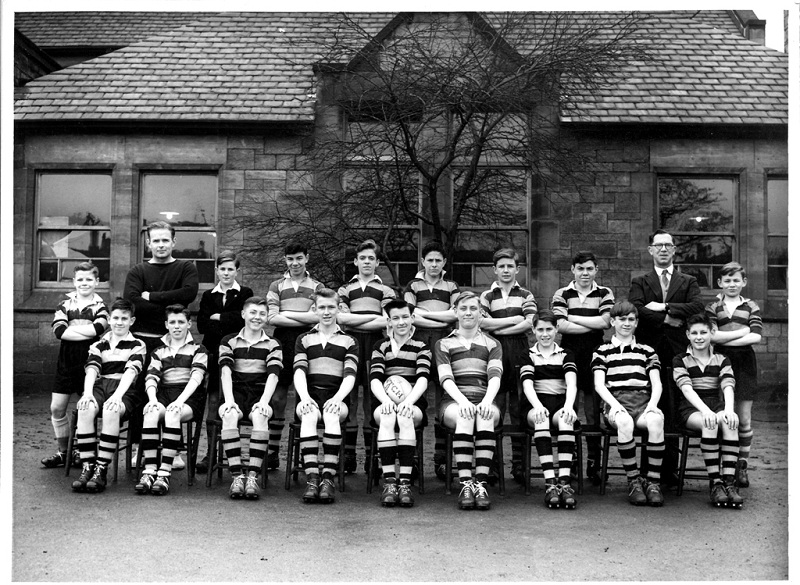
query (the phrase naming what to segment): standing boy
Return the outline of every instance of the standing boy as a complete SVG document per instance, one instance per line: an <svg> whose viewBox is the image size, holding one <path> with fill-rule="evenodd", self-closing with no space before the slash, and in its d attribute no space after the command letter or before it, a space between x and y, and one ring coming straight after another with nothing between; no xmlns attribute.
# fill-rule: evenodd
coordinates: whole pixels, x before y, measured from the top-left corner
<svg viewBox="0 0 800 585"><path fill-rule="evenodd" d="M59 302L54 315L52 327L55 337L61 341L56 368L56 374L51 397L51 420L57 444L56 454L41 459L42 465L47 468L59 467L66 464L67 457L72 457L73 464L79 464L79 455L77 450L71 454L67 453L69 432L69 420L67 414L67 409L71 394L81 395L83 391L85 374L84 368L87 360L89 347L98 340L108 324L108 312L102 298L94 292L99 281L99 271L90 261L75 265L73 281L76 291L67 294L67 298Z"/></svg>
<svg viewBox="0 0 800 585"><path fill-rule="evenodd" d="M269 424L269 448L267 460L267 469L276 469L279 465L279 448L285 422L285 412L289 388L292 383L293 375L294 351L297 338L318 322L318 317L311 309L313 304L312 295L324 286L311 277L306 268L309 257L307 247L303 244L291 241L284 249L284 258L287 268L282 278L274 281L270 284L267 296L268 308L268 323L274 327L273 337L281 343L283 351L283 365L276 390L271 401L273 416Z"/></svg>
<svg viewBox="0 0 800 585"><path fill-rule="evenodd" d="M394 291L382 282L376 271L379 265L380 249L374 240L368 239L357 246L354 262L358 272L348 283L339 288L338 295L341 300L338 320L355 339L359 348L357 380L353 392L352 403L353 413L348 423L345 440L345 473L354 473L356 466L355 451L358 431L357 422L359 386L363 387L363 403L364 421L363 434L366 453L364 471L371 460L371 430L369 426L370 387L369 380L369 362L372 346L382 338L386 323L383 309L388 302L396 297Z"/></svg>
<svg viewBox="0 0 800 585"><path fill-rule="evenodd" d="M415 330L415 337L420 340L429 348L433 348L437 342L452 331L452 324L457 320L453 309L453 303L460 293L459 287L455 282L444 278L445 273L444 268L446 262L443 244L435 240L428 243L421 249L422 269L406 286L402 297L412 308ZM434 466L436 475L440 480L445 480L445 433L437 423L435 427ZM436 362L431 365L431 370L435 374L429 379L434 391L434 404L439 404L443 395L443 391L436 375ZM436 422L441 423L437 414Z"/></svg>
<svg viewBox="0 0 800 585"><path fill-rule="evenodd" d="M320 322L309 331L298 338L295 349L294 382L297 395L296 413L301 422L300 435L300 446L308 486L303 495L303 501L309 503L313 502L332 503L335 499L335 486L334 481L337 471L341 441L341 423L347 420L349 395L355 385L359 351L356 340L342 331L337 324L340 300L337 294L332 289L322 288L315 292L313 308ZM319 445L316 427L321 417L324 423L323 446L322 483L319 477L318 457Z"/></svg>
<svg viewBox="0 0 800 585"><path fill-rule="evenodd" d="M573 258L571 268L574 279L568 286L557 290L552 299L552 310L558 319L558 330L561 334L561 347L572 352L577 366L577 386L582 391L584 414L587 425L594 426L599 424L599 399L594 391L594 383L591 365L594 349L603 343L603 332L610 327L610 312L614 302L613 292L609 288L600 286L595 282L598 269L596 256L592 252L580 251ZM587 437L587 477L598 486L601 480L599 473L600 461L600 437Z"/></svg>
<svg viewBox="0 0 800 585"><path fill-rule="evenodd" d="M736 413L738 417L738 430L739 450L736 468L736 477L739 487L749 487L748 462L753 435L751 409L757 390L757 371L756 356L752 346L760 343L763 325L758 305L753 301L740 295L747 282L745 269L738 263L732 262L722 266L718 280L718 285L722 290L715 301L706 306L706 312L716 326L712 341L715 345L716 351L728 357L731 364L736 382Z"/></svg>
<svg viewBox="0 0 800 585"><path fill-rule="evenodd" d="M522 366L526 361L530 345L528 336L537 308L536 302L532 293L518 284L516 277L519 272L518 255L512 248L502 248L493 255L494 271L497 278L489 290L483 292L480 298L481 307L487 316L481 321L481 328L490 332L501 343L503 362L503 374L497 398L497 404L503 420L507 407L511 424L517 426L521 424L517 368ZM512 441L512 475L518 482L522 482L524 477L522 469L522 440L515 437Z"/></svg>
<svg viewBox="0 0 800 585"><path fill-rule="evenodd" d="M475 293L468 291L460 294L455 303L458 326L453 332L436 344L435 351L439 380L446 394L438 407L439 417L449 428L454 429L453 448L461 489L458 499L459 508L488 510L491 504L486 485L495 450L494 430L501 420L500 411L495 402L503 372L503 358L500 343L480 330L482 316L479 299ZM473 477L473 454L475 470Z"/></svg>
<svg viewBox="0 0 800 585"><path fill-rule="evenodd" d="M548 507L574 509L577 504L571 482L570 473L575 447L574 423L578 420L574 408L577 392L577 368L571 351L563 349L555 343L557 317L550 311L543 310L538 313L534 322L534 334L536 342L529 352L529 362L522 367L521 376L523 390L522 411L526 416L528 427L534 428L534 441L546 486L545 503ZM556 479L553 458L551 427L557 428L558 474Z"/></svg>
<svg viewBox="0 0 800 585"><path fill-rule="evenodd" d="M673 361L673 373L676 383L683 393L679 408L679 420L686 428L701 432L701 449L708 472L711 502L715 505L741 507L743 501L735 484L735 473L738 448L738 418L734 410L734 374L729 359L711 350L711 342L714 329L708 315L700 314L687 318L687 334L690 344L685 353L675 357ZM723 441L720 449L720 435Z"/></svg>
<svg viewBox="0 0 800 585"><path fill-rule="evenodd" d="M282 364L281 345L262 330L267 321L267 301L262 297L251 297L245 301L242 314L246 326L238 333L226 336L222 339L219 350L220 384L224 401L219 408L219 415L222 421L221 438L232 480L229 492L230 499L258 499L260 495L258 481L268 442L268 422L273 412L269 404L276 387ZM238 424L246 412L252 424L249 451L249 459L246 469L241 459L241 442Z"/></svg>
<svg viewBox="0 0 800 585"><path fill-rule="evenodd" d="M89 347L83 393L77 404L78 414L76 440L82 464L82 471L78 479L72 483L72 490L79 492L99 493L105 490L107 469L117 448L121 422L127 419L141 404L141 397L136 391L135 382L142 370L146 349L143 342L133 337L129 329L135 321L134 305L126 299L118 299L111 305L109 319L110 331ZM95 420L102 408L102 432L98 440L96 435Z"/></svg>
<svg viewBox="0 0 800 585"><path fill-rule="evenodd" d="M189 330L191 323L190 313L183 305L175 304L167 307L165 311L165 323L169 333L162 338L162 343L152 352L145 384L148 400L143 409L144 418L141 445L144 458L144 469L142 477L134 488L138 494L168 495L173 462L181 441L181 423L192 419L202 412L205 399L205 388L203 384L207 372L208 356L206 349L194 340ZM158 466L159 442L162 442L161 461ZM159 425L164 420L164 430L161 436Z"/></svg>
<svg viewBox="0 0 800 585"><path fill-rule="evenodd" d="M374 345L371 359L370 376L373 397L371 407L374 419L379 428L377 442L383 471L384 485L381 500L382 505L391 507L397 503L405 507L413 506L414 501L411 492L411 479L416 442L416 428L426 424L427 402L425 398L431 366L431 353L426 344L414 337L413 308L405 300L391 300L386 306L388 318L388 336ZM407 382L407 388L399 387L393 380L397 375ZM399 462L399 470L396 469L395 460Z"/></svg>
<svg viewBox="0 0 800 585"><path fill-rule="evenodd" d="M651 347L637 342L634 335L638 322L637 308L629 301L618 301L611 310L611 324L615 331L610 342L597 347L592 362L596 391L605 402L604 416L608 424L617 430L617 447L628 479L629 502L634 505L663 506L663 497L660 485L660 473L664 450L664 416L657 406L662 393L658 355ZM648 479L642 478L638 469L635 450L634 428L647 429Z"/></svg>

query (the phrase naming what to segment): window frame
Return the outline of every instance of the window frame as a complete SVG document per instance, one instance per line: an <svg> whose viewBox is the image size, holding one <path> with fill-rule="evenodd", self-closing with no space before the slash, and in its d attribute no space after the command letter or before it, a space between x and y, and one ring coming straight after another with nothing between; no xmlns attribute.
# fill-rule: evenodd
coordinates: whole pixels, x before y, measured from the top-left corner
<svg viewBox="0 0 800 585"><path fill-rule="evenodd" d="M33 216L32 277L31 282L33 290L70 290L74 289L71 281L40 281L39 276L39 265L41 261L41 231L72 231L69 226L61 226L50 228L42 228L40 219L41 205L40 177L45 174L101 175L110 177L109 223L103 226L72 226L79 227L83 231L109 231L110 246L109 255L109 278L98 283L97 292L108 292L111 278L114 238L113 219L116 183L115 170L115 165L90 163L83 164L67 163L65 164L38 164L29 166L33 176L34 210Z"/></svg>
<svg viewBox="0 0 800 585"><path fill-rule="evenodd" d="M654 210L653 215L653 226L654 230L660 229L660 191L659 182L660 178L687 179L732 179L736 181L736 188L733 195L732 210L732 217L733 232L697 232L669 231L677 239L685 236L693 236L697 235L731 237L733 241L731 248L731 261L739 261L740 255L740 246L742 239L746 237L741 225L742 212L740 208L743 200L746 196L746 169L741 167L654 167L653 171L655 175L653 199ZM716 289L716 282L714 278L714 264L693 264L677 262L680 266L695 267L706 267L709 286L701 286L701 290L710 291Z"/></svg>
<svg viewBox="0 0 800 585"><path fill-rule="evenodd" d="M765 215L764 230L764 264L765 268L764 281L764 286L768 297L778 300L784 300L788 299L788 280L789 276L788 261L786 266L787 272L787 289L769 289L769 269L771 265L769 263L769 239L773 236L784 237L789 237L788 228L785 234L781 233L772 233L769 228L769 217L768 213L769 205L769 182L772 180L787 180L787 205L790 195L788 189L789 174L788 169L782 168L769 168L764 170L764 211ZM781 265L772 265L775 266L783 266Z"/></svg>
<svg viewBox="0 0 800 585"><path fill-rule="evenodd" d="M219 223L221 172L223 165L215 164L145 164L140 165L133 165L133 200L136 206L136 235L137 239L135 263L146 261L145 254L147 249L146 240L146 225L144 225L142 216L144 191L143 186L144 177L149 174L160 175L205 175L212 176L216 179L214 216L216 220L211 226L216 234L216 254L222 249L219 238L220 232ZM176 239L181 232L208 232L210 228L203 226L174 226ZM214 288L216 281L215 276L211 282L199 282L199 292ZM204 259L211 262L213 267L216 258L213 254L211 259ZM196 259L186 258L196 265Z"/></svg>

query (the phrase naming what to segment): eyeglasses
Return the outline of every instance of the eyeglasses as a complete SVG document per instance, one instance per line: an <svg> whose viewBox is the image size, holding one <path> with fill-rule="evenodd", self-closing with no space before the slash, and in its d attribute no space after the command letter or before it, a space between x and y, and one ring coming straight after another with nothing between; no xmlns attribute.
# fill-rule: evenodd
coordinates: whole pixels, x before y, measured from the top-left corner
<svg viewBox="0 0 800 585"><path fill-rule="evenodd" d="M671 250L675 248L675 244L664 243L661 243L657 244L651 244L650 247L657 249Z"/></svg>

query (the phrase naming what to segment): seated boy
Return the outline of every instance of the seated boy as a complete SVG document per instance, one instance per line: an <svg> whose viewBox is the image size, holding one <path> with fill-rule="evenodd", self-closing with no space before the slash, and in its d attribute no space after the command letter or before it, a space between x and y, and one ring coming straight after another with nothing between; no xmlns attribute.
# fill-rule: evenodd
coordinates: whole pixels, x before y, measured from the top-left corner
<svg viewBox="0 0 800 585"><path fill-rule="evenodd" d="M599 346L594 353L592 363L596 391L605 403L604 416L607 423L617 430L617 446L628 480L629 500L632 505L663 506L663 497L660 485L660 472L664 451L664 415L657 405L662 393L659 358L653 348L637 342L634 335L638 322L638 311L632 303L625 300L615 303L611 311L611 322L614 332L610 342ZM647 429L647 480L641 477L638 469L635 449L634 428Z"/></svg>
<svg viewBox="0 0 800 585"><path fill-rule="evenodd" d="M218 411L222 422L221 438L232 480L228 495L233 499L258 499L260 495L258 480L268 445L268 422L273 413L269 403L275 390L282 365L282 350L278 341L269 337L262 328L267 322L267 302L265 298L254 296L244 301L242 315L246 326L238 333L225 336L220 343L219 354L220 382L223 399ZM239 424L245 412L252 423L247 470L247 475L243 474L245 467L241 459L241 446Z"/></svg>
<svg viewBox="0 0 800 585"><path fill-rule="evenodd" d="M701 449L708 472L711 502L715 505L741 507L743 500L734 482L739 445L738 436L738 417L734 409L734 392L735 384L733 370L729 358L713 351L711 345L714 329L710 318L704 314L698 314L687 318L687 334L690 344L685 353L676 356L673 360L673 378L683 394L678 410L679 420L687 428L701 433ZM722 468L720 477L720 462Z"/></svg>
<svg viewBox="0 0 800 585"><path fill-rule="evenodd" d="M319 317L319 324L298 338L295 347L294 380L297 397L296 413L301 422L300 435L300 446L308 486L303 495L303 501L309 503L313 502L332 503L335 499L335 479L339 460L339 452L342 440L341 425L348 417L348 400L355 383L358 369L358 345L355 339L342 331L336 323L340 299L336 292L327 288L321 288L313 296L313 309ZM323 438L323 460L322 483L319 478L317 424L321 417L324 425Z"/></svg>
<svg viewBox="0 0 800 585"><path fill-rule="evenodd" d="M75 265L73 281L76 290L67 294L57 307L53 319L52 327L55 337L61 341L50 405L51 419L57 444L57 452L40 460L45 469L63 466L66 462L67 457L72 457L72 464L79 465L80 456L77 450L67 455L69 432L69 421L67 410L72 393L82 394L85 376L85 366L90 345L102 335L108 323L108 312L102 299L95 291L99 281L99 269L89 261Z"/></svg>
<svg viewBox="0 0 800 585"><path fill-rule="evenodd" d="M165 308L165 323L168 333L161 339L162 344L152 351L144 389L149 399L143 410L143 426L140 446L144 457L144 469L142 477L135 487L135 491L140 494L152 493L158 495L165 495L169 492L170 478L174 460L181 443L181 423L200 415L205 401L203 382L207 371L208 355L205 347L195 342L189 330L191 323L190 313L183 305L175 304ZM163 442L160 467L158 461L160 437ZM164 420L164 430L162 438L159 425Z"/></svg>
<svg viewBox="0 0 800 585"><path fill-rule="evenodd" d="M499 410L494 400L498 392L503 371L501 346L498 341L481 331L479 327L482 317L479 299L475 293L467 291L460 294L455 303L457 326L452 333L435 344L435 357L439 379L446 394L438 408L440 420L448 427L454 429L453 450L461 488L458 503L461 509L489 509L491 503L486 488L490 467L494 458L495 446L494 429L501 419ZM475 475L473 480L473 454L475 458Z"/></svg>
<svg viewBox="0 0 800 585"><path fill-rule="evenodd" d="M390 507L396 504L406 507L413 506L414 500L411 491L411 479L416 443L416 427L425 424L427 404L425 397L431 365L431 353L424 342L414 338L413 307L403 300L391 300L385 307L388 318L388 336L374 345L371 357L370 382L373 395L372 406L373 417L379 428L377 439L384 479L384 483L381 504ZM408 382L408 392L389 381L388 393L385 385L391 376L399 376ZM399 474L394 463L397 459L399 463Z"/></svg>
<svg viewBox="0 0 800 585"><path fill-rule="evenodd" d="M121 422L128 419L133 410L142 403L135 390L135 382L142 369L146 351L145 344L130 333L130 328L134 321L134 305L126 299L118 299L111 305L109 319L110 331L89 347L83 393L77 404L78 414L76 441L82 464L82 471L78 479L72 483L72 490L79 492L99 493L105 490L107 469L117 449ZM95 420L102 408L102 430L98 441L96 435Z"/></svg>
<svg viewBox="0 0 800 585"><path fill-rule="evenodd" d="M529 352L529 361L521 369L521 379L523 388L522 413L526 413L527 425L534 428L534 441L546 485L545 504L551 508L564 507L572 510L577 504L570 482L570 474L575 446L575 434L574 427L577 417L574 407L577 394L577 367L572 352L563 349L555 343L557 328L557 317L552 311L542 310L535 316L533 329L536 342ZM551 426L558 428L557 444L558 450L558 483L554 473Z"/></svg>

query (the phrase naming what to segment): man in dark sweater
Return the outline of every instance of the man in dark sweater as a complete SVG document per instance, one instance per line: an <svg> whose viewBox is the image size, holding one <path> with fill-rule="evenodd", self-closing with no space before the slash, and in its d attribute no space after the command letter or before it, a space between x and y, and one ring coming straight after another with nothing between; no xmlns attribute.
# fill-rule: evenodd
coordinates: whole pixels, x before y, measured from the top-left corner
<svg viewBox="0 0 800 585"><path fill-rule="evenodd" d="M175 230L170 224L162 221L156 221L148 225L146 243L152 254L149 260L133 266L127 274L122 297L129 300L135 305L136 321L131 328L132 335L146 343L147 355L143 371L148 371L151 351L160 344L160 340L167 332L165 324L165 307L174 304L181 304L187 307L195 300L198 292L199 279L196 266L190 261L176 259L172 255L175 244ZM137 442L141 431L142 415L141 409L137 407L130 420L132 441ZM145 395L144 376L139 376L136 387L136 395L141 401Z"/></svg>

